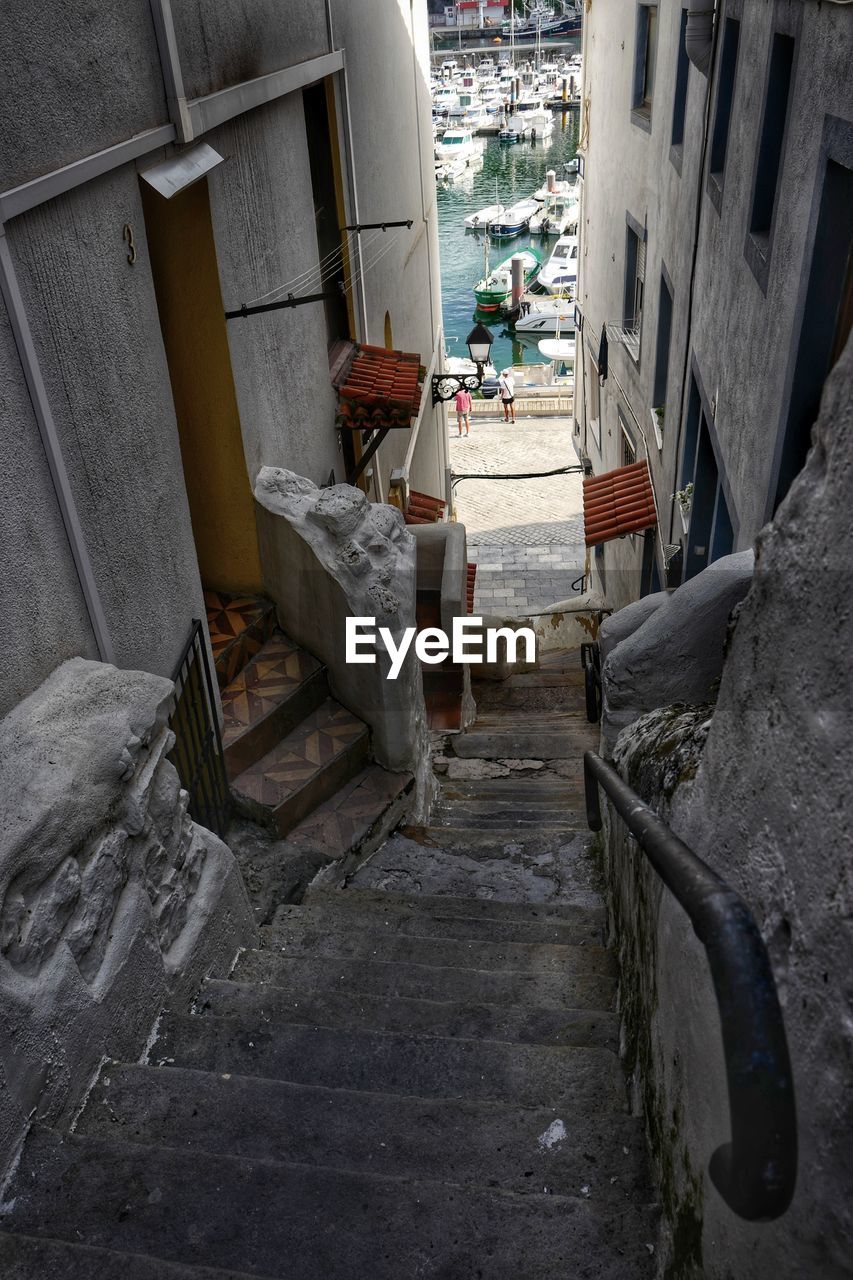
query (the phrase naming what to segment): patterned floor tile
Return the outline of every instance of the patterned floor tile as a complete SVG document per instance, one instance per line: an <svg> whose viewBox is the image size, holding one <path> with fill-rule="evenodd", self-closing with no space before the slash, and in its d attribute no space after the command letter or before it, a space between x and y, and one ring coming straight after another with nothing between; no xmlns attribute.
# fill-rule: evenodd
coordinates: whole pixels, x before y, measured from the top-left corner
<svg viewBox="0 0 853 1280"><path fill-rule="evenodd" d="M218 682L221 688L230 683L238 673L260 649L276 628L275 608L271 601L256 596L230 596L207 588L204 593L209 633Z"/></svg>
<svg viewBox="0 0 853 1280"><path fill-rule="evenodd" d="M278 630L264 644L255 656L222 691L223 725L223 744L227 747L244 732L263 719L274 710L307 679L321 669L321 663Z"/></svg>
<svg viewBox="0 0 853 1280"><path fill-rule="evenodd" d="M412 774L388 772L376 764L371 764L302 822L287 837L291 842L310 848L322 847L333 857L340 857L358 844L394 800L405 791L412 781Z"/></svg>
<svg viewBox="0 0 853 1280"><path fill-rule="evenodd" d="M262 759L243 772L235 781L235 790L270 809L275 809L286 799L304 786L367 732L366 724L329 698Z"/></svg>

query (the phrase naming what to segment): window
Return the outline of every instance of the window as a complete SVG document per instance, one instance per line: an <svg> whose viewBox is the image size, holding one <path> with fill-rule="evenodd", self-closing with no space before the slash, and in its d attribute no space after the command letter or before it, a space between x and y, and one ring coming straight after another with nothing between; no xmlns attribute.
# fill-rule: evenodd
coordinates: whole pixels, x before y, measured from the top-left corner
<svg viewBox="0 0 853 1280"><path fill-rule="evenodd" d="M628 225L626 233L626 260L624 306L624 329L626 333L626 344L634 359L638 361L644 294L646 246L644 229L640 228L631 220ZM633 335L633 340L627 335Z"/></svg>
<svg viewBox="0 0 853 1280"><path fill-rule="evenodd" d="M588 356L587 363L587 392L589 421L596 444L600 449L600 397L599 368L592 356Z"/></svg>
<svg viewBox="0 0 853 1280"><path fill-rule="evenodd" d="M651 109L654 92L658 20L658 5L643 3L639 4L637 12L637 32L632 103L632 120L648 130L650 126Z"/></svg>
<svg viewBox="0 0 853 1280"><path fill-rule="evenodd" d="M792 73L795 43L793 36L777 33L773 36L764 113L755 179L750 227L753 236L768 237L771 227L780 171Z"/></svg>
<svg viewBox="0 0 853 1280"><path fill-rule="evenodd" d="M671 136L671 145L679 148L683 145L689 72L689 61L686 49L687 10L682 8L678 47Z"/></svg>
<svg viewBox="0 0 853 1280"><path fill-rule="evenodd" d="M629 435L620 412L621 440L621 453L620 466L633 465L636 461L636 449L633 441Z"/></svg>
<svg viewBox="0 0 853 1280"><path fill-rule="evenodd" d="M662 433L664 428L664 412L666 401L671 339L673 304L672 293L662 272L660 284L658 318L658 325L652 398L652 408L656 418L658 430Z"/></svg>
<svg viewBox="0 0 853 1280"><path fill-rule="evenodd" d="M740 23L736 19L726 18L720 60L714 121L711 141L709 193L716 191L718 198L722 190L729 133L739 44ZM719 210L719 198L715 202Z"/></svg>

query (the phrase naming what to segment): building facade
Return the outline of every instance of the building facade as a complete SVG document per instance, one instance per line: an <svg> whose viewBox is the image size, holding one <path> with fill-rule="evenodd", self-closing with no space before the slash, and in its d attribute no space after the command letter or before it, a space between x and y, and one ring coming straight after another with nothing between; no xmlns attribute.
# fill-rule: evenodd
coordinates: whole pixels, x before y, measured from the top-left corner
<svg viewBox="0 0 853 1280"><path fill-rule="evenodd" d="M596 475L647 459L657 514L655 529L589 547L591 582L616 607L663 586L676 586L728 552L749 548L803 466L824 380L841 352L851 321L851 194L853 190L853 109L849 65L853 13L849 5L798 0L717 0L713 14L692 14L679 2L621 1L587 6L583 36L582 196L576 434Z"/></svg>
<svg viewBox="0 0 853 1280"><path fill-rule="evenodd" d="M78 655L171 676L194 617L204 617L202 590L256 592L264 581L251 487L261 466L282 466L323 485L355 476L362 433L339 429L331 365L342 344L355 341L412 352L433 372L442 351L435 199L429 126L429 55L425 0L372 4L370 16L343 2L212 7L179 0L120 5L106 1L76 16L56 4L19 6L3 28L7 111L0 126L0 238L2 387L4 679L0 714L31 692L61 660ZM442 411L433 408L427 389L410 429L390 432L358 481L374 501L387 500L391 471L402 471L418 490L443 495L446 463Z"/></svg>

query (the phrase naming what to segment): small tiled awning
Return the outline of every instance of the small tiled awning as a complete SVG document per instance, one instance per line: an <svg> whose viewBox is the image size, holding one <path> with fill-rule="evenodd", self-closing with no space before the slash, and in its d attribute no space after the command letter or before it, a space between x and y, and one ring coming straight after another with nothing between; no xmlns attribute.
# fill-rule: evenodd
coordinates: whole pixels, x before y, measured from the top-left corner
<svg viewBox="0 0 853 1280"><path fill-rule="evenodd" d="M653 491L647 462L643 460L585 480L583 486L585 541L587 546L596 545L632 533L655 527L657 520Z"/></svg>
<svg viewBox="0 0 853 1280"><path fill-rule="evenodd" d="M338 393L339 405L337 420L339 426L352 429L377 429L408 428L420 409L423 382L427 374L417 354L391 350L367 344L350 344L345 357L339 360L333 374L333 381Z"/></svg>

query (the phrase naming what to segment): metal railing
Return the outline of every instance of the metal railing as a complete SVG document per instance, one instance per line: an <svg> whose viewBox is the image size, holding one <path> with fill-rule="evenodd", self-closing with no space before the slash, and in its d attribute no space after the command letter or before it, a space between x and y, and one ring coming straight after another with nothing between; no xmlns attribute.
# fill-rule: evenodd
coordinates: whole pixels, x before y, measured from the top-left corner
<svg viewBox="0 0 853 1280"><path fill-rule="evenodd" d="M205 636L201 621L193 618L191 633L173 677L175 688L169 724L175 736L175 743L169 756L189 797L188 810L194 821L221 836L230 821L233 803L227 778Z"/></svg>
<svg viewBox="0 0 853 1280"><path fill-rule="evenodd" d="M783 1020L770 961L761 935L748 905L639 798L613 767L591 750L584 755L587 820L592 831L602 830L599 787L603 788L650 863L687 914L707 956L719 1008L728 1086L732 1141L713 1151L708 1168L712 1181L730 1208L743 1219L754 1221L778 1219L787 1209L794 1193L797 1169L797 1135L794 1086Z"/></svg>

